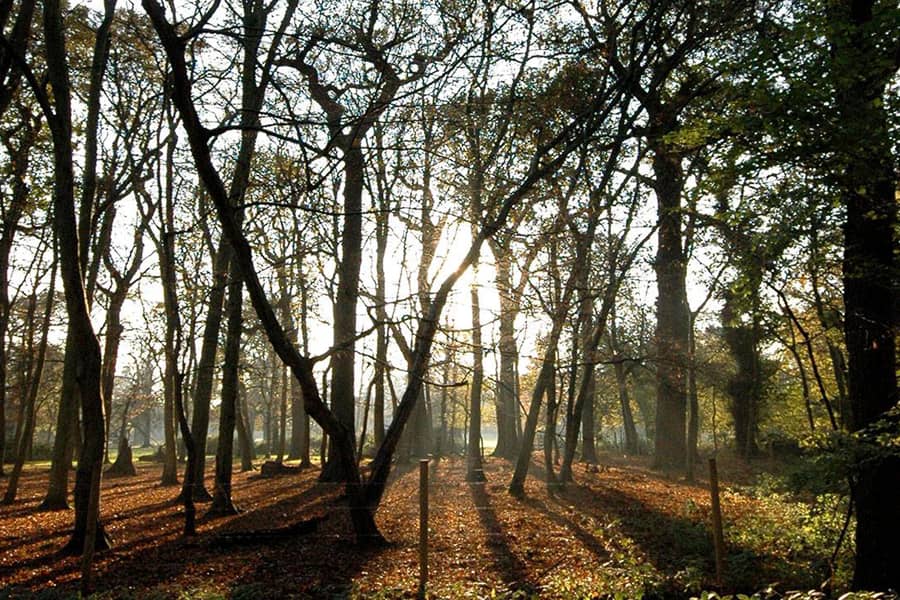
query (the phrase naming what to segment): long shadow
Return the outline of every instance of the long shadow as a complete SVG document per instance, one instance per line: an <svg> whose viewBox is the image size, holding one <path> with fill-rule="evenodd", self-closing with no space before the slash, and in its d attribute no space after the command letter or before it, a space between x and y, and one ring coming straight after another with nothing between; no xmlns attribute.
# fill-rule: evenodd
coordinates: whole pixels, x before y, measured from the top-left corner
<svg viewBox="0 0 900 600"><path fill-rule="evenodd" d="M572 519L564 516L557 510L552 510L541 500L536 498L528 497L523 502L528 506L539 512L543 513L548 519L557 525L566 529L572 533L579 542L583 545L596 557L598 561L607 561L610 557L609 551L600 542L596 536L590 533Z"/></svg>
<svg viewBox="0 0 900 600"><path fill-rule="evenodd" d="M534 583L529 580L525 563L512 551L503 527L490 503L490 498L486 491L484 483L469 483L469 488L474 506L482 526L487 534L487 545L492 554L499 573L504 583L511 592L520 590L528 594L535 593L537 589Z"/></svg>
<svg viewBox="0 0 900 600"><path fill-rule="evenodd" d="M229 587L251 589L266 581L265 597L305 594L315 597L345 593L364 565L380 553L382 549L357 546L354 542L342 485L314 483L312 474L300 478L288 477L274 487L255 488L251 482L243 481L233 489L236 503L250 509L241 514L224 519L206 519L200 513L201 534L193 539L176 537L181 528L182 513L163 511L171 504L167 501L130 510L109 522L133 518L148 511L147 532L120 541L111 551L98 554L94 579L94 590L115 595L124 588L149 590L168 585L188 587L197 573L197 580L228 581ZM31 590L51 585L74 593L77 588L78 560L60 558L54 551L0 571L0 580L7 579L6 574L35 571L12 588L0 588L0 594L29 595ZM259 541L251 535L260 528L287 528L310 519L326 517L314 532ZM402 467L391 478L389 485L404 475ZM256 502L270 502L274 495L278 500L255 509ZM242 542L241 533L251 534L247 543Z"/></svg>
<svg viewBox="0 0 900 600"><path fill-rule="evenodd" d="M535 507L563 523L567 520L558 516L565 506L575 506L599 523L616 522L618 530L636 544L646 555L652 565L672 582L687 569L701 569L705 580L711 584L714 580L714 552L710 527L705 517L676 516L662 511L638 497L606 485L600 480L591 487L577 484L568 484L552 501L560 505L560 511L555 511L539 502L531 501ZM726 587L733 590L747 590L774 581L800 589L817 586L828 573L812 573L810 569L803 572L792 570L773 557L731 540L726 540ZM680 592L664 588L658 591L663 597L677 597ZM635 472L636 477L656 478L665 481L665 477Z"/></svg>

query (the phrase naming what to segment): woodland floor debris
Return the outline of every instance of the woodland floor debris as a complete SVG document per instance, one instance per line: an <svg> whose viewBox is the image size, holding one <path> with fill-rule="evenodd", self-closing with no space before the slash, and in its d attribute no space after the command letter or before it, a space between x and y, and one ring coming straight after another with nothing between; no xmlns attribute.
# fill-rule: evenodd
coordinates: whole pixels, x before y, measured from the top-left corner
<svg viewBox="0 0 900 600"><path fill-rule="evenodd" d="M575 484L561 493L549 494L536 463L527 482L525 501L515 500L506 493L513 466L498 458L485 459L486 484L466 484L463 458L438 459L431 469L430 592L443 598L504 596L519 591L544 597L587 597L618 593L630 597L644 592L673 597L713 585L713 558L708 523L710 497L704 480L692 484L648 470L646 460L605 458L602 470L578 464ZM104 479L102 517L116 547L97 556L96 590L105 597L239 597L284 597L409 596L417 588L417 472L399 467L376 518L390 544L382 549L355 548L338 487L316 484L317 469L272 478L235 471L232 495L242 514L214 519L202 518L206 505L199 505L198 538L181 539L182 509L175 501L180 487L159 487L160 466L140 463L137 477ZM0 508L0 596L25 597L58 588L63 596L78 589L79 561L58 556L72 524L72 511L40 512L36 509L46 488L46 469L29 469L23 478L18 503ZM815 581L814 557L767 555L763 549L729 546L733 565L751 573L760 588L783 575L785 564L796 564L796 581L781 580L784 586L803 587ZM722 498L725 520L733 522L765 512L755 499L727 491ZM271 535L262 543L233 543L261 532L289 532L295 526L298 535ZM745 480L748 474L736 468L723 470L727 486L729 474Z"/></svg>

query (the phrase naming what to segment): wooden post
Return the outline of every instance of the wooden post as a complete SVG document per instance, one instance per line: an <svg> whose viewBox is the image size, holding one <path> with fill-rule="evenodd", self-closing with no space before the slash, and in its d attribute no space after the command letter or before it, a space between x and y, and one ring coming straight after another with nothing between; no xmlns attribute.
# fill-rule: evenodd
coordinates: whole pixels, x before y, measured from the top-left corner
<svg viewBox="0 0 900 600"><path fill-rule="evenodd" d="M420 468L419 497L419 581L418 598L423 600L426 596L426 591L428 575L428 474L429 459L421 459L419 463Z"/></svg>
<svg viewBox="0 0 900 600"><path fill-rule="evenodd" d="M724 568L724 541L719 491L716 459L714 457L709 459L709 469L712 512L713 538L714 543L716 574L717 585L721 588L723 584Z"/></svg>

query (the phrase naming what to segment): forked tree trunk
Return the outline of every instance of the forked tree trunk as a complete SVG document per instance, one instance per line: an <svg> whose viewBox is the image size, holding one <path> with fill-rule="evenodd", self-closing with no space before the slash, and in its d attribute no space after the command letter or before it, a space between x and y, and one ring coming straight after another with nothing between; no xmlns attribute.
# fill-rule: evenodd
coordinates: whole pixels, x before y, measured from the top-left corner
<svg viewBox="0 0 900 600"><path fill-rule="evenodd" d="M89 576L92 555L95 549L108 547L109 543L99 517L99 493L105 434L104 405L101 384L101 351L90 318L79 255L79 244L75 208L70 86L62 7L57 0L45 0L44 5L44 36L48 78L53 88L53 105L45 95L40 97L50 128L53 145L54 167L53 206L61 272L64 285L74 372L77 376L77 386L80 393L84 430L84 445L80 454L75 486L75 517L74 530L65 550L74 553L86 552L82 576ZM108 2L107 11L112 11Z"/></svg>

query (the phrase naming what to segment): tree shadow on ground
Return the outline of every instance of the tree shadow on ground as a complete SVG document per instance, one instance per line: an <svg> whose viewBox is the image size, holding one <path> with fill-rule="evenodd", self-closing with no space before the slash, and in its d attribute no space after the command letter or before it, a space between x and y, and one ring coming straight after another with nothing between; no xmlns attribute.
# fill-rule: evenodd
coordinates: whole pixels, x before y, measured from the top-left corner
<svg viewBox="0 0 900 600"><path fill-rule="evenodd" d="M584 545L590 548L605 547L599 538L604 536L606 546L610 545L622 552L634 543L667 580L656 593L664 597L677 597L685 593L684 585L702 583L707 590L715 587L715 566L710 513L706 500L710 495L705 485L673 480L664 474L626 468L624 475L642 483L632 488L605 484L602 477L568 485L557 493L550 496L550 506L534 498L526 502L556 522L566 525ZM762 584L777 582L791 589L811 589L818 586L827 574L820 565L801 570L791 569L775 556L726 538L724 591L753 591ZM663 510L651 494L638 492L643 487L669 492L668 508ZM564 513L576 507L576 517L595 531L589 532ZM733 518L726 513L725 519Z"/></svg>
<svg viewBox="0 0 900 600"><path fill-rule="evenodd" d="M535 584L528 579L528 570L524 562L513 552L509 542L508 533L498 519L495 511L491 505L491 501L484 482L474 482L468 484L474 508L477 512L479 520L486 533L488 547L493 557L496 569L506 587L511 591L520 590L526 593L533 593L536 589Z"/></svg>
<svg viewBox="0 0 900 600"><path fill-rule="evenodd" d="M281 478L261 488L246 477L233 491L235 503L245 510L239 515L223 518L206 518L202 510L198 512L198 537L182 538L183 513L180 505L173 505L171 500L135 507L104 517L104 523L116 538L113 549L96 555L92 590L115 597L176 596L196 585L211 586L213 592L252 591L258 581L265 581L268 589L265 597L308 595L318 597L331 591L349 590L354 577L381 549L362 547L355 544L343 485L315 483L317 470L309 470L304 473ZM56 553L62 541L46 548L47 552L8 567L0 567L0 574L28 571L28 577L19 577L14 587L0 586L0 595L31 596L33 590L58 590L60 597L73 597L78 588L80 559L61 557ZM132 531L129 537L116 536L116 531L130 518ZM134 519L145 519L147 528L134 532ZM310 520L314 522L312 530L296 526ZM65 540L55 531L54 541ZM402 476L402 469L389 483Z"/></svg>

